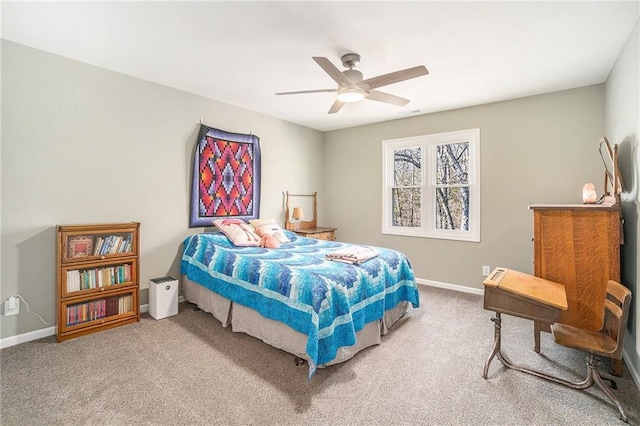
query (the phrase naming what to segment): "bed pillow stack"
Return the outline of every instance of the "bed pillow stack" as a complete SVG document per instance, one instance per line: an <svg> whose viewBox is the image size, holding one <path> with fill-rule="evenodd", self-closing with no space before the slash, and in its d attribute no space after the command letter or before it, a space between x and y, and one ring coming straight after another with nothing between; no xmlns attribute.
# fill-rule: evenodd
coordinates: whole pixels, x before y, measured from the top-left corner
<svg viewBox="0 0 640 426"><path fill-rule="evenodd" d="M248 224L244 220L228 218L229 219L217 219L212 222L214 226L226 236L230 240L233 245L241 247L248 246L260 246L262 237L268 234L272 235L281 243L289 243L291 242L278 224L273 218L265 219L260 219L250 220Z"/></svg>
<svg viewBox="0 0 640 426"><path fill-rule="evenodd" d="M225 235L236 246L260 246L261 237L258 235L253 227L240 219L217 219L213 221L213 225Z"/></svg>

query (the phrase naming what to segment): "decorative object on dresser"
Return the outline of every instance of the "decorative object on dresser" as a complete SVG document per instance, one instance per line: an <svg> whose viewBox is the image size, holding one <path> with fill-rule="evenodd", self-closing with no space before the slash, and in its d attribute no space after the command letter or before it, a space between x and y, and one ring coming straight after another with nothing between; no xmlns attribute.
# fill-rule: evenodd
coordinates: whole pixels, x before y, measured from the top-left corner
<svg viewBox="0 0 640 426"><path fill-rule="evenodd" d="M231 133L201 124L193 160L190 212L189 228L211 226L213 219L227 219L232 218L246 220L258 218L260 209L260 182L261 160L259 139L256 135Z"/></svg>
<svg viewBox="0 0 640 426"><path fill-rule="evenodd" d="M57 292L57 332L56 337L58 342L102 330L139 321L140 317L139 304L139 222L126 223L87 225L61 225L57 227Z"/></svg>
<svg viewBox="0 0 640 426"><path fill-rule="evenodd" d="M285 193L285 229L290 230L300 235L305 237L332 241L335 240L335 230L338 228L326 227L317 227L317 192L310 194L290 194L287 190ZM300 220L305 217L301 207L294 207L291 216L290 213L289 201L290 197L298 197L311 198L313 205L313 216L311 220L307 221Z"/></svg>
<svg viewBox="0 0 640 426"><path fill-rule="evenodd" d="M597 200L597 195L595 189L595 187L593 183L586 183L583 187L582 193L583 203L586 204L595 204Z"/></svg>
<svg viewBox="0 0 640 426"><path fill-rule="evenodd" d="M624 186L618 163L618 147L617 143L612 146L606 137L602 137L599 142L599 150L603 163L605 169L604 188L602 199L603 203L614 204L620 204L621 200L621 194Z"/></svg>
<svg viewBox="0 0 640 426"><path fill-rule="evenodd" d="M608 280L620 282L620 247L622 240L620 205L578 204L564 205L532 205L528 207L534 212L534 272L535 276L563 284L567 291L568 309L560 314L557 323L569 325L583 329L595 331L600 329L603 320L606 289ZM536 352L540 352L540 331L550 331L549 325L536 321L534 335ZM614 373L620 374L622 365L614 363Z"/></svg>
<svg viewBox="0 0 640 426"><path fill-rule="evenodd" d="M300 220L304 218L304 213L302 208L300 207L295 207L293 208L292 217L293 229L298 230L299 230L300 226Z"/></svg>

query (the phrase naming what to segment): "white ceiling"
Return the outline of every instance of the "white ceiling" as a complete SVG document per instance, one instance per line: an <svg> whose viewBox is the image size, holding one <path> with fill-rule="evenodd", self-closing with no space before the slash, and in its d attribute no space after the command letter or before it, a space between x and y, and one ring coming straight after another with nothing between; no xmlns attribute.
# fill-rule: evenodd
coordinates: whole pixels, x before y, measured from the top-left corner
<svg viewBox="0 0 640 426"><path fill-rule="evenodd" d="M361 2L201 2L14 2L2 1L2 38L217 100L324 131L527 96L604 82L638 17L640 1L613 2ZM362 57L359 68L366 78L422 64L430 70L429 75L383 87L382 91L411 99L408 105L400 107L367 100L345 106L336 114L328 115L335 93L276 96L274 92L334 88L336 83L312 60L312 56L326 56L341 70L340 55L357 51Z"/></svg>

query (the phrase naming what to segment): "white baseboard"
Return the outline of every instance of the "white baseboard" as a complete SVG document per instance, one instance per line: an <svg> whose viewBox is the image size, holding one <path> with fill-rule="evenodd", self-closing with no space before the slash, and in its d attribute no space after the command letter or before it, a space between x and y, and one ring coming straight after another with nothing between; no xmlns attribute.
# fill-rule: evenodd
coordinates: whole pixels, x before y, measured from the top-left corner
<svg viewBox="0 0 640 426"><path fill-rule="evenodd" d="M56 333L57 326L52 326L54 327L50 327L5 338L0 339L0 349L9 347L39 339L57 334ZM140 313L147 313L149 310L149 305L145 304L140 306ZM179 296L178 301L180 303L185 301L184 296Z"/></svg>
<svg viewBox="0 0 640 426"><path fill-rule="evenodd" d="M51 336L56 334L56 326L46 328L18 335L12 336L6 338L0 339L0 349L13 346L46 337Z"/></svg>
<svg viewBox="0 0 640 426"><path fill-rule="evenodd" d="M416 283L423 285L447 289L460 292L482 295L484 294L483 289L472 288L465 286L435 281L417 278Z"/></svg>
<svg viewBox="0 0 640 426"><path fill-rule="evenodd" d="M629 370L630 374L634 381L639 391L640 391L640 371L637 370L633 364L629 362L625 362L625 364ZM632 357L629 357L627 351L623 349L623 358L625 359L629 359Z"/></svg>

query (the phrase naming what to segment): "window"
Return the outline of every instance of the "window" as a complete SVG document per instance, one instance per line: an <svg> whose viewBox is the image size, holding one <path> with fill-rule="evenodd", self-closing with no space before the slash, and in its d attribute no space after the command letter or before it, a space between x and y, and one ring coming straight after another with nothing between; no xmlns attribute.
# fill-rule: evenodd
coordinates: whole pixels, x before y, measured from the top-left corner
<svg viewBox="0 0 640 426"><path fill-rule="evenodd" d="M459 131L383 141L383 220L382 233L389 234L470 241L480 242L480 204L479 155L480 133L479 128Z"/></svg>

